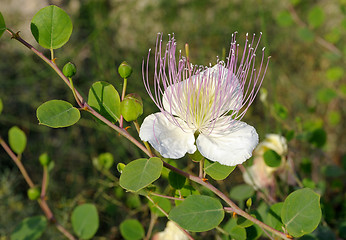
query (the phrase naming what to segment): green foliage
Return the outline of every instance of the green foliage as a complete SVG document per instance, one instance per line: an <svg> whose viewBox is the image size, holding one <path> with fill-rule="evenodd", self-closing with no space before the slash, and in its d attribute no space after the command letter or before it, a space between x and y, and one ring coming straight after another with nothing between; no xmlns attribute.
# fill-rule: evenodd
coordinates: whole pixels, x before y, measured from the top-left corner
<svg viewBox="0 0 346 240"><path fill-rule="evenodd" d="M324 21L325 17L325 16L324 12L322 8L318 6L315 6L309 11L308 16L308 22L311 27L316 28L322 25Z"/></svg>
<svg viewBox="0 0 346 240"><path fill-rule="evenodd" d="M100 82L95 82L92 86L89 91L88 99L88 103L93 109L99 113L104 117L110 121L114 123L120 119L120 98L118 93L114 87L110 84L106 82Z"/></svg>
<svg viewBox="0 0 346 240"><path fill-rule="evenodd" d="M324 103L328 103L337 96L336 92L332 89L328 88L324 88L320 89L317 93L317 98L320 102Z"/></svg>
<svg viewBox="0 0 346 240"><path fill-rule="evenodd" d="M186 198L191 195L200 195L199 191L194 188L193 187L189 185L185 185L183 188L179 189L176 190L175 193L174 197L180 198L178 197ZM179 200L176 200L175 203L177 207L179 205L183 202Z"/></svg>
<svg viewBox="0 0 346 240"><path fill-rule="evenodd" d="M78 206L73 210L71 217L71 221L73 229L77 236L81 239L90 239L94 236L97 231L99 227L99 218L97 210L94 204L83 204Z"/></svg>
<svg viewBox="0 0 346 240"><path fill-rule="evenodd" d="M1 12L0 13L0 38L2 35L6 30L6 26L5 21Z"/></svg>
<svg viewBox="0 0 346 240"><path fill-rule="evenodd" d="M186 177L183 176L173 171L170 171L168 177L169 183L172 187L176 189L179 189L183 188L186 182Z"/></svg>
<svg viewBox="0 0 346 240"><path fill-rule="evenodd" d="M267 215L267 224L277 230L281 231L282 229L283 224L281 218L281 214L282 208L284 204L283 202L279 202L272 205L269 209Z"/></svg>
<svg viewBox="0 0 346 240"><path fill-rule="evenodd" d="M237 224L239 227L246 228L252 226L254 223L251 221L241 216L237 216ZM253 214L251 214L251 216L256 218L257 217Z"/></svg>
<svg viewBox="0 0 346 240"><path fill-rule="evenodd" d="M69 103L65 101L61 100L51 100L46 102L39 106L36 114L40 124L45 125L49 127L56 128L68 127L78 122L80 118L80 113L78 109L74 107Z"/></svg>
<svg viewBox="0 0 346 240"><path fill-rule="evenodd" d="M326 75L327 79L331 80L332 81L336 81L340 80L343 76L344 75L344 71L343 68L339 67L332 67L327 70Z"/></svg>
<svg viewBox="0 0 346 240"><path fill-rule="evenodd" d="M217 162L213 162L206 159L204 163L204 171L211 177L216 180L222 180L228 177L230 173L234 170L236 166L231 166L221 165L221 164Z"/></svg>
<svg viewBox="0 0 346 240"><path fill-rule="evenodd" d="M292 25L294 22L291 15L289 11L285 10L283 11L282 11L278 14L277 19L276 19L279 25L283 27L287 27Z"/></svg>
<svg viewBox="0 0 346 240"><path fill-rule="evenodd" d="M11 128L8 133L8 137L10 146L15 153L19 154L23 153L26 147L27 143L27 139L25 133L20 129L16 126L15 126Z"/></svg>
<svg viewBox="0 0 346 240"><path fill-rule="evenodd" d="M198 149L192 154L188 154L191 159L196 162L198 162L204 159L204 158L198 150Z"/></svg>
<svg viewBox="0 0 346 240"><path fill-rule="evenodd" d="M278 153L273 150L270 149L266 151L265 152L263 155L264 160L267 166L272 167L279 167L281 164L281 157Z"/></svg>
<svg viewBox="0 0 346 240"><path fill-rule="evenodd" d="M298 28L297 31L298 36L304 41L308 43L312 43L314 41L315 35L312 31L305 27L300 27L302 28Z"/></svg>
<svg viewBox="0 0 346 240"><path fill-rule="evenodd" d="M287 108L281 104L277 102L276 102L273 107L274 107L274 110L276 114L279 118L283 119L283 120L287 118L288 114Z"/></svg>
<svg viewBox="0 0 346 240"><path fill-rule="evenodd" d="M34 240L39 239L42 234L45 230L47 225L47 219L43 216L35 216L33 217L25 218L21 223L17 225L15 229L12 233L10 237L11 240L29 240L27 239Z"/></svg>
<svg viewBox="0 0 346 240"><path fill-rule="evenodd" d="M51 5L42 9L36 13L31 22L31 31L37 42L43 47L49 49L56 49L62 47L69 39L72 33L73 26L70 18L65 11L58 7L53 5Z"/></svg>
<svg viewBox="0 0 346 240"><path fill-rule="evenodd" d="M316 128L309 134L308 141L315 146L319 148L323 147L325 144L327 140L327 136L325 130L322 128Z"/></svg>
<svg viewBox="0 0 346 240"><path fill-rule="evenodd" d="M165 217L165 214L160 211L156 206L158 206L162 209L167 213L169 213L172 207L170 200L168 200L168 199L156 196L152 196L151 198L155 203L154 205L150 200L149 203L150 210L158 216L161 217Z"/></svg>
<svg viewBox="0 0 346 240"><path fill-rule="evenodd" d="M136 192L141 189L147 186L156 180L160 177L163 165L162 160L156 157L148 159L138 159L133 161L126 165L121 174L119 182L120 186L130 191Z"/></svg>
<svg viewBox="0 0 346 240"><path fill-rule="evenodd" d="M245 184L241 184L233 187L232 188L230 192L230 198L240 202L246 200L254 195L255 191L254 190L251 186Z"/></svg>
<svg viewBox="0 0 346 240"><path fill-rule="evenodd" d="M179 224L180 226L189 231L196 232L208 231L218 226L224 217L224 212L223 207L219 201L211 197L203 195L191 195L184 200L180 205L173 208L169 214L169 218Z"/></svg>
<svg viewBox="0 0 346 240"><path fill-rule="evenodd" d="M143 239L145 233L143 227L139 221L134 219L130 219L123 221L120 225L120 230L121 234L125 240L136 240Z"/></svg>
<svg viewBox="0 0 346 240"><path fill-rule="evenodd" d="M281 216L282 221L291 235L295 237L299 237L312 232L314 230L315 230L319 223L322 215L320 205L320 196L310 189L305 187L304 189L300 189L292 193L286 198L282 207Z"/></svg>

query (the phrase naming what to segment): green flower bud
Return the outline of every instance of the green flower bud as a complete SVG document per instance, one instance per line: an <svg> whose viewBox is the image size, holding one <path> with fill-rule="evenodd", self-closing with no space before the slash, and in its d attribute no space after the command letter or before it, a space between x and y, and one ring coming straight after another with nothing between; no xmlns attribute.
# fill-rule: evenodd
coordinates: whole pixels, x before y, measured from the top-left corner
<svg viewBox="0 0 346 240"><path fill-rule="evenodd" d="M123 169L127 166L123 163L119 163L118 162L117 167L118 172L122 173Z"/></svg>
<svg viewBox="0 0 346 240"><path fill-rule="evenodd" d="M252 198L249 198L248 200L247 198L246 205L249 209L250 207L251 209L252 203Z"/></svg>
<svg viewBox="0 0 346 240"><path fill-rule="evenodd" d="M76 73L76 67L73 63L69 62L68 63L67 62L63 68L63 73L66 77L70 78L74 76Z"/></svg>
<svg viewBox="0 0 346 240"><path fill-rule="evenodd" d="M48 164L49 164L51 160L47 153L44 153L39 156L39 160L42 166L48 166Z"/></svg>
<svg viewBox="0 0 346 240"><path fill-rule="evenodd" d="M143 105L141 97L137 94L133 93L125 96L124 100L120 103L120 108L121 114L127 122L133 121L143 114Z"/></svg>
<svg viewBox="0 0 346 240"><path fill-rule="evenodd" d="M27 194L27 195L30 200L36 200L40 197L40 193L41 194L39 189L36 187L35 187L28 189Z"/></svg>
<svg viewBox="0 0 346 240"><path fill-rule="evenodd" d="M133 71L131 66L125 61L123 62L122 62L118 68L118 72L119 74L122 78L126 78L130 77L131 73L132 75L132 71Z"/></svg>

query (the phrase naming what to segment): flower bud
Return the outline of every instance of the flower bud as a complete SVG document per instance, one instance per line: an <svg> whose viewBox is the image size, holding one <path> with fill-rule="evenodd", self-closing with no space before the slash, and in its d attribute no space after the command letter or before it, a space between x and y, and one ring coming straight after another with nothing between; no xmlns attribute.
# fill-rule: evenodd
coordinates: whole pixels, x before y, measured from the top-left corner
<svg viewBox="0 0 346 240"><path fill-rule="evenodd" d="M42 166L48 166L48 164L49 164L51 160L47 153L44 153L39 156L39 160Z"/></svg>
<svg viewBox="0 0 346 240"><path fill-rule="evenodd" d="M76 73L76 67L73 63L69 62L68 63L67 62L63 68L63 73L66 77L70 78L74 76Z"/></svg>
<svg viewBox="0 0 346 240"><path fill-rule="evenodd" d="M41 194L39 189L36 187L35 187L28 189L27 194L27 195L30 200L36 200L40 197L40 193Z"/></svg>
<svg viewBox="0 0 346 240"><path fill-rule="evenodd" d="M119 173L123 173L122 172L126 165L123 163L118 163L117 165L117 169Z"/></svg>
<svg viewBox="0 0 346 240"><path fill-rule="evenodd" d="M125 96L124 100L120 103L120 108L121 114L127 122L133 121L143 114L143 105L141 97L137 94L133 93Z"/></svg>
<svg viewBox="0 0 346 240"><path fill-rule="evenodd" d="M123 62L122 62L118 68L118 72L119 74L122 78L126 78L130 77L130 76L132 72L133 71L131 66L125 61Z"/></svg>

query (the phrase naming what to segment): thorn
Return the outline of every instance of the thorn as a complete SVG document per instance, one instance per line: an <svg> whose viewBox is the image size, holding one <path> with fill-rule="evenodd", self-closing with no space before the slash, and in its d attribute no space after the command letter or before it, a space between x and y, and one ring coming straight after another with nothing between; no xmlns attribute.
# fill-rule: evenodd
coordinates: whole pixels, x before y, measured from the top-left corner
<svg viewBox="0 0 346 240"><path fill-rule="evenodd" d="M57 63L55 62L57 58L55 58L51 60L55 65Z"/></svg>
<svg viewBox="0 0 346 240"><path fill-rule="evenodd" d="M202 178L203 183L204 182L207 182L209 180L206 178Z"/></svg>
<svg viewBox="0 0 346 240"><path fill-rule="evenodd" d="M238 213L234 212L233 211L232 218L234 218L238 215L236 214Z"/></svg>
<svg viewBox="0 0 346 240"><path fill-rule="evenodd" d="M127 131L127 129L131 128L131 126L127 126L126 128L125 126L125 131Z"/></svg>
<svg viewBox="0 0 346 240"><path fill-rule="evenodd" d="M287 234L286 233L286 237L290 239L294 239L293 236L291 236Z"/></svg>

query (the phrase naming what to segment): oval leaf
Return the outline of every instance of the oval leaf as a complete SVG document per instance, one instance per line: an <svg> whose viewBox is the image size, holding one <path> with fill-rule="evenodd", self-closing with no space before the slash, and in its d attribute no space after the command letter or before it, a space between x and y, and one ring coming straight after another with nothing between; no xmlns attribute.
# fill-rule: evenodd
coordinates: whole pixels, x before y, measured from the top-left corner
<svg viewBox="0 0 346 240"><path fill-rule="evenodd" d="M41 9L38 13L36 13L31 22L31 31L34 37L39 44L43 47L49 49L56 49L62 47L69 39L72 33L73 26L70 18L66 12L58 7L53 5Z"/></svg>
<svg viewBox="0 0 346 240"><path fill-rule="evenodd" d="M114 87L110 83L99 81L101 82L95 82L92 86L89 91L88 98L88 104L95 110L110 121L114 123L120 119L120 98L118 93Z"/></svg>
<svg viewBox="0 0 346 240"><path fill-rule="evenodd" d="M173 171L170 171L168 177L169 183L172 187L176 189L180 189L184 187L186 181L186 177L183 176Z"/></svg>
<svg viewBox="0 0 346 240"><path fill-rule="evenodd" d="M44 231L47 225L47 219L43 216L35 216L33 217L25 218L15 229L11 235L10 239L13 240L28 240L26 239L34 240L39 239L42 234Z"/></svg>
<svg viewBox="0 0 346 240"><path fill-rule="evenodd" d="M278 167L281 165L281 157L278 153L273 150L269 149L270 150L265 151L263 155L264 160L266 165L273 168Z"/></svg>
<svg viewBox="0 0 346 240"><path fill-rule="evenodd" d="M308 19L309 25L313 27L314 28L316 28L322 25L324 21L325 17L325 16L324 12L322 8L318 6L316 6L310 10L308 14Z"/></svg>
<svg viewBox="0 0 346 240"><path fill-rule="evenodd" d="M282 230L283 222L282 224L281 218L281 214L282 208L284 203L282 201L271 206L269 210L268 209L267 220L268 225L274 228L279 231Z"/></svg>
<svg viewBox="0 0 346 240"><path fill-rule="evenodd" d="M222 180L228 177L230 173L234 170L236 166L231 166L221 165L221 164L217 162L213 162L208 160L205 160L204 167L205 172L212 178L215 180Z"/></svg>
<svg viewBox="0 0 346 240"><path fill-rule="evenodd" d="M9 130L8 135L9 140L9 144L11 148L15 153L20 154L24 152L27 143L27 139L25 133L20 129L16 126L14 126Z"/></svg>
<svg viewBox="0 0 346 240"><path fill-rule="evenodd" d="M0 11L0 38L6 29L6 27L5 22L2 14Z"/></svg>
<svg viewBox="0 0 346 240"><path fill-rule="evenodd" d="M89 239L93 237L97 231L97 230L99 226L99 220L98 213L96 207L92 204L82 204L84 205L77 206L73 211L71 217L71 221L74 232L78 235L79 238L84 239Z"/></svg>
<svg viewBox="0 0 346 240"><path fill-rule="evenodd" d="M190 231L195 232L201 232L210 230L218 226L224 217L224 212L222 204L218 200L208 196L202 195L191 195L183 201L180 205L173 208L169 214L169 219L173 220L183 228Z"/></svg>
<svg viewBox="0 0 346 240"><path fill-rule="evenodd" d="M304 189L300 189L292 193L288 196L284 202L281 213L281 218L287 229L290 234L295 237L299 237L305 234L310 233L317 227L321 219L320 196L310 189L305 187Z"/></svg>
<svg viewBox="0 0 346 240"><path fill-rule="evenodd" d="M154 157L149 159L141 159L135 160L126 165L120 177L119 183L121 187L130 191L134 191L135 192L147 186L156 180L160 177L163 164L160 158Z"/></svg>
<svg viewBox="0 0 346 240"><path fill-rule="evenodd" d="M255 191L254 191L253 187L245 184L241 184L232 188L230 192L230 196L231 198L240 202L246 200L254 195Z"/></svg>
<svg viewBox="0 0 346 240"><path fill-rule="evenodd" d="M76 123L80 118L80 113L78 109L74 107L69 103L65 101L59 100L52 100L42 104L37 110L37 117L39 121L39 124L45 125L54 128L58 128L70 126Z"/></svg>
<svg viewBox="0 0 346 240"><path fill-rule="evenodd" d="M136 240L143 239L145 233L143 227L138 220L133 219L129 219L124 221L120 224L120 232L122 236L123 236L125 240Z"/></svg>

